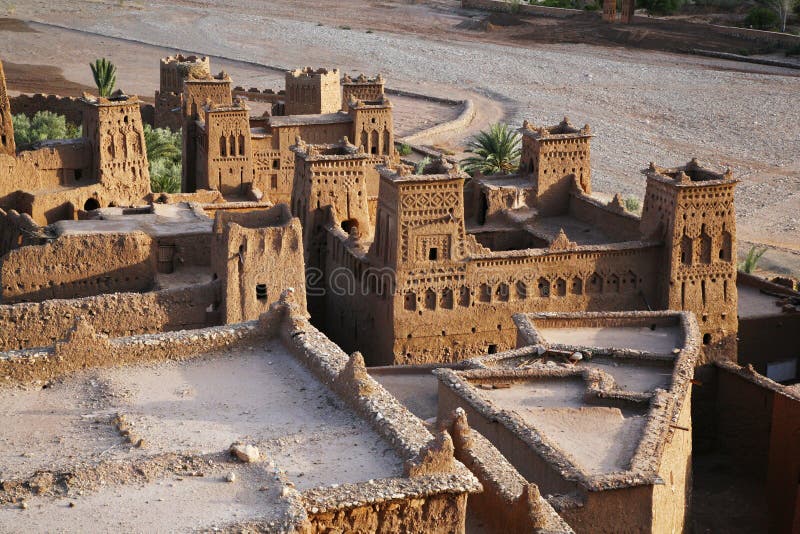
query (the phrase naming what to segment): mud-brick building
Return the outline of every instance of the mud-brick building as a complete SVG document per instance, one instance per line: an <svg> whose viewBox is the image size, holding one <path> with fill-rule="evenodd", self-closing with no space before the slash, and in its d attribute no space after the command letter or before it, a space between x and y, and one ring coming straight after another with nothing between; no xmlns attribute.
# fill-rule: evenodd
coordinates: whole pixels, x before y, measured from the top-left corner
<svg viewBox="0 0 800 534"><path fill-rule="evenodd" d="M201 79L211 75L209 58L191 55L187 56L176 54L177 55L161 58L159 68L159 88L155 93L154 120L154 126L158 128L168 128L175 131L181 130L182 124L182 112L185 81L189 79Z"/></svg>
<svg viewBox="0 0 800 534"><path fill-rule="evenodd" d="M647 190L642 217L627 212L618 196L607 205L592 197L589 164L590 128L573 128L568 121L545 129L525 124L520 174L474 178L466 185L467 175L445 161L436 161L418 174L403 166L379 167L380 183L374 228L352 235L346 213L331 202L326 249L326 290L324 314L317 317L336 340L347 348L360 347L372 364L456 361L468 354L497 352L512 347L516 336L511 317L514 313L540 311L607 311L668 309L694 311L699 318L704 348L701 363L714 358L735 359L736 308L735 227L732 203L735 182L730 173L714 173L693 160L683 168L665 169L653 165L646 170ZM350 273L352 289L339 289L343 273ZM371 331L388 332L386 337L358 334ZM307 258L320 253L308 245Z"/></svg>
<svg viewBox="0 0 800 534"><path fill-rule="evenodd" d="M111 98L94 97L87 94L80 101L83 129L81 138L41 142L27 149L17 152L13 142L14 132L2 69L0 65L0 129L0 136L6 139L0 154L0 209L26 214L38 224L48 224L59 220L77 218L79 211L114 205L129 205L143 202L150 193L149 173L139 101L137 97L117 93Z"/></svg>
<svg viewBox="0 0 800 534"><path fill-rule="evenodd" d="M551 313L514 316L519 332L518 349L468 361L464 370L438 369L438 420L446 420L455 409L463 409L470 426L491 442L528 482L535 483L564 520L578 533L653 532L683 532L687 526L691 483L692 428L691 405L691 380L701 344L698 327L692 314L673 312L598 313Z"/></svg>
<svg viewBox="0 0 800 534"><path fill-rule="evenodd" d="M343 93L338 71L306 69L286 72L285 115L251 117L246 103L232 98L230 79L223 73L216 77L186 80L184 84L183 109L184 119L184 192L199 189L217 189L230 199L247 197L287 203L291 201L294 178L295 156L291 149L300 137L308 143L321 144L337 143L345 137L369 155L368 164L373 190L377 191L377 175L374 165L397 161L394 143L392 104L383 93L383 82L374 80L347 87L348 103L342 111Z"/></svg>

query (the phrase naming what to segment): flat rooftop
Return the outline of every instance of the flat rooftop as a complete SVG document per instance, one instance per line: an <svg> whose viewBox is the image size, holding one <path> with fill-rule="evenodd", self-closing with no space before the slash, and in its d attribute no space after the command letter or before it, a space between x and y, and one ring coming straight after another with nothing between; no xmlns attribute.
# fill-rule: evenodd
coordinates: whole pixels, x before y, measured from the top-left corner
<svg viewBox="0 0 800 534"><path fill-rule="evenodd" d="M404 477L403 463L393 447L291 354L281 341L275 341L211 352L181 362L171 361L81 371L42 385L0 387L0 479L7 481L35 480L38 472L71 473L68 496L34 495L27 498L28 511L0 500L0 531L61 531L67 520L70 531L111 530L157 531L167 524L178 530L205 530L250 521L278 521L287 516L289 504L279 496L287 483L301 492L321 487ZM258 446L263 462L248 464L233 460L227 450L234 441ZM233 472L235 484L226 480Z"/></svg>
<svg viewBox="0 0 800 534"><path fill-rule="evenodd" d="M683 344L683 334L679 326L654 325L654 329L648 326L629 326L585 327L575 326L568 328L559 328L539 327L538 331L546 343L607 349L616 348L622 348L659 353L670 353Z"/></svg>
<svg viewBox="0 0 800 534"><path fill-rule="evenodd" d="M764 317L778 315L782 313L781 306L779 305L780 297L762 292L759 288L747 285L737 284L738 304L738 317L750 319L748 318Z"/></svg>
<svg viewBox="0 0 800 534"><path fill-rule="evenodd" d="M87 220L62 220L51 225L57 236L68 235L82 235L108 233L121 233L142 232L153 237L170 236L185 234L211 233L213 225L213 219L209 217L200 210L195 210L187 203L177 203L175 204L153 204L149 206L140 208L121 208L115 207L103 208L96 211L96 218Z"/></svg>
<svg viewBox="0 0 800 534"><path fill-rule="evenodd" d="M488 389L480 388L476 389L477 394L501 410L513 411L521 417L523 421L545 436L570 457L581 470L591 475L611 473L630 469L632 457L642 438L646 421L646 406L623 409L618 407L590 405L584 399L586 385L582 379L573 377L532 379L514 383L502 382L502 387Z"/></svg>

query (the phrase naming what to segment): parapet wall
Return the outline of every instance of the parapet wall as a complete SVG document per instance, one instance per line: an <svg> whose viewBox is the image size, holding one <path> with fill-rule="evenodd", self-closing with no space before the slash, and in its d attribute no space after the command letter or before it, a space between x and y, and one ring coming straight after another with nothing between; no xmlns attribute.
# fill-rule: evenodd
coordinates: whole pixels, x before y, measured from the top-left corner
<svg viewBox="0 0 800 534"><path fill-rule="evenodd" d="M36 244L40 244L41 234L41 227L27 214L21 214L14 210L5 211L0 208L0 269L2 265L2 256L12 250L22 246ZM0 273L0 284L2 281L2 276Z"/></svg>
<svg viewBox="0 0 800 534"><path fill-rule="evenodd" d="M576 218L597 228L604 233L616 239L627 241L634 241L641 238L639 217L626 211L616 209L589 196L579 193L574 193L570 195L569 208L569 213Z"/></svg>
<svg viewBox="0 0 800 534"><path fill-rule="evenodd" d="M73 327L77 318L82 317L96 332L113 337L204 327L211 323L206 309L216 301L219 289L217 281L205 284L147 293L118 293L77 299L51 300L40 303L26 303L11 305L0 305L0 350L14 350L49 346L64 338Z"/></svg>
<svg viewBox="0 0 800 534"><path fill-rule="evenodd" d="M155 256L152 252L154 244L151 237L141 232L127 234L64 235L50 243L23 247L11 251L0 259L0 282L2 286L2 302L9 303L83 297L109 292L124 291L146 291L152 288L156 273Z"/></svg>
<svg viewBox="0 0 800 534"><path fill-rule="evenodd" d="M48 111L65 116L67 121L79 125L83 123L83 112L85 105L80 98L56 95L38 94L22 94L9 98L12 114L23 114L32 118L38 111ZM143 122L152 125L154 116L154 106L140 101L140 109Z"/></svg>

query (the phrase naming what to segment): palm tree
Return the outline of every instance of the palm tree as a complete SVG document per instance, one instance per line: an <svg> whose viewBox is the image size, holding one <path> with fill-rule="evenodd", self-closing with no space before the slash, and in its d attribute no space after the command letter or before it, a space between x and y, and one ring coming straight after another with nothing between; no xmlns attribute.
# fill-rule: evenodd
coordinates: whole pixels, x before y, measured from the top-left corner
<svg viewBox="0 0 800 534"><path fill-rule="evenodd" d="M174 133L168 130L159 128L152 128L150 125L144 124L144 134L146 151L149 161L155 161L161 159L165 159L179 162L181 157L181 142L180 133Z"/></svg>
<svg viewBox="0 0 800 534"><path fill-rule="evenodd" d="M90 63L90 67L99 92L99 96L107 98L111 95L114 90L116 79L116 66L105 58L100 59L96 59L94 63Z"/></svg>
<svg viewBox="0 0 800 534"><path fill-rule="evenodd" d="M470 174L480 172L486 175L497 174L510 174L518 169L521 152L521 142L519 134L504 123L498 123L491 126L489 130L480 132L469 142L467 151L476 154L461 161L463 169Z"/></svg>

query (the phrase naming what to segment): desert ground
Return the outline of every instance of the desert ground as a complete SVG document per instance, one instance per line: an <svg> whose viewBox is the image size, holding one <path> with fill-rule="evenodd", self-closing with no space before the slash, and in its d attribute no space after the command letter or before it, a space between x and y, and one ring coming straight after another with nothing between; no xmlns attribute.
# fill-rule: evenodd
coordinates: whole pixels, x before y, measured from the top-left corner
<svg viewBox="0 0 800 534"><path fill-rule="evenodd" d="M598 196L643 196L645 182L640 172L651 160L661 165L681 165L693 157L718 168L731 167L741 182L736 196L740 253L757 243L771 245L760 266L774 272L800 274L800 71L651 50L648 44L665 38L643 30L623 46L613 46L608 37L577 28L567 33L564 22L528 21L526 28L502 27L488 32L479 12L461 10L456 0L433 0L422 2L341 0L322 4L308 0L256 0L251 2L184 0L167 2L50 0L30 0L16 5L6 4L8 18L0 23L0 58L6 61L9 90L41 92L54 84L74 93L93 85L87 62L102 55L119 65L118 87L149 97L157 86L159 56L178 51L211 55L214 70L225 69L239 86L281 87L281 68L308 65L338 67L344 72L383 73L390 87L443 97L473 100L479 113L469 129L428 141L460 152L471 134L493 122L553 124L566 115L576 124L589 123L593 129L593 184ZM398 127L401 136L452 117L455 111L444 106L410 99L397 99Z"/></svg>

